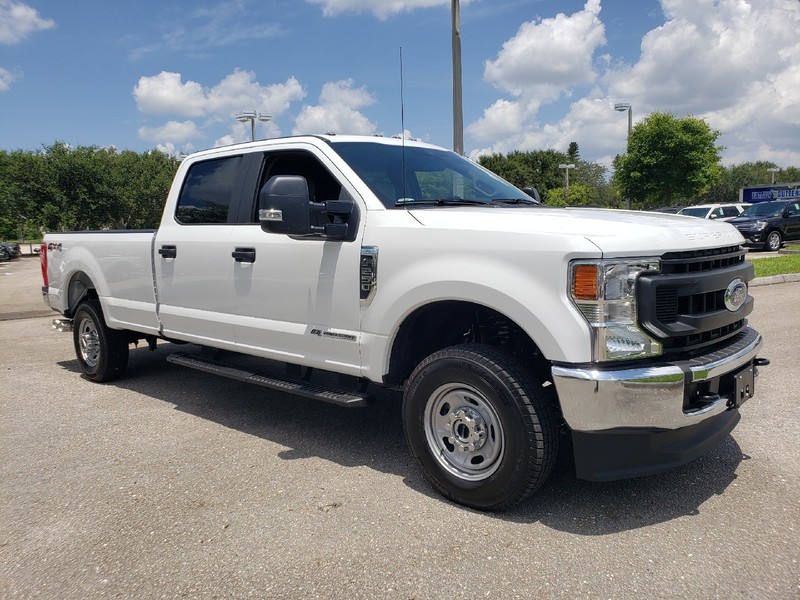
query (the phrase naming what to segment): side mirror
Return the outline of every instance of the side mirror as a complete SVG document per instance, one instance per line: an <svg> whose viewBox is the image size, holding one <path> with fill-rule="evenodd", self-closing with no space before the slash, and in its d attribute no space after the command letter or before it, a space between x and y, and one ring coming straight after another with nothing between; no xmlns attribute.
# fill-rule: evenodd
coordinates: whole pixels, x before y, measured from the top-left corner
<svg viewBox="0 0 800 600"><path fill-rule="evenodd" d="M277 175L270 178L261 189L259 196L259 220L261 227L265 232L295 236L309 236L334 240L354 241L357 232L358 214L354 202L347 193L342 193L339 199L314 202L310 200L308 182L304 177L293 175Z"/></svg>
<svg viewBox="0 0 800 600"><path fill-rule="evenodd" d="M259 220L262 230L271 233L293 235L307 235L311 233L311 203L309 199L308 183L304 177L288 175L276 175L269 179L262 188L259 195Z"/></svg>
<svg viewBox="0 0 800 600"><path fill-rule="evenodd" d="M542 204L541 197L538 191L535 187L525 187L522 191L532 198L537 204Z"/></svg>

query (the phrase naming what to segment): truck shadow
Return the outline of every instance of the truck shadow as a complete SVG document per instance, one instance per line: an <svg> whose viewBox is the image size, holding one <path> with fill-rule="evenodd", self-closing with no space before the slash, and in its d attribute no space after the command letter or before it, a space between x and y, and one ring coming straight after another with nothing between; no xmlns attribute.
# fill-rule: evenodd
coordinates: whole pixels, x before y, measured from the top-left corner
<svg viewBox="0 0 800 600"><path fill-rule="evenodd" d="M110 385L136 392L173 405L177 410L286 447L274 456L283 460L299 460L316 457L347 467L368 467L377 471L402 477L405 484L416 492L448 505L454 510L470 510L449 502L440 496L425 479L406 445L401 416L401 393L375 388L376 402L367 409L349 409L270 390L173 365L166 361L167 354L186 348L164 343L154 353L142 348L131 350L129 368L125 378ZM491 518L524 524L537 522L557 530L586 536L603 535L630 530L697 514L707 500L723 492L736 478L736 469L745 457L733 437L728 436L707 455L683 467L649 477L605 483L592 483L576 479L568 439L564 438L556 467L545 485L528 501L504 513L479 513ZM76 359L59 363L65 370L81 373Z"/></svg>

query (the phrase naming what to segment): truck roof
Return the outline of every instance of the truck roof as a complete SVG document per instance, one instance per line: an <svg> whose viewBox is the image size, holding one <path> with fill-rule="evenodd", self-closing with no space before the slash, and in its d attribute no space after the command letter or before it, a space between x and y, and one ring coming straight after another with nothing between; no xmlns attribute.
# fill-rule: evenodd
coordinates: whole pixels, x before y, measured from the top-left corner
<svg viewBox="0 0 800 600"><path fill-rule="evenodd" d="M268 147L289 142L300 142L305 141L313 144L322 141L330 144L334 142L380 143L388 145L400 145L441 149L441 147L412 139L402 139L398 137L386 137L378 135L371 136L365 135L341 135L329 133L325 134L314 134L276 137L215 147L198 151L185 157L185 159L212 155L224 152L229 153L238 149L251 149L261 147Z"/></svg>

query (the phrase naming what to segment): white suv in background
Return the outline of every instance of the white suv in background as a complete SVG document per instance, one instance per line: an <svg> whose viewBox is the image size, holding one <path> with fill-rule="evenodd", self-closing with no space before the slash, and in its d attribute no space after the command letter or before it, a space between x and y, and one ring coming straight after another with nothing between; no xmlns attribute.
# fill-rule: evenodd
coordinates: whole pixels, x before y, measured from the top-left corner
<svg viewBox="0 0 800 600"><path fill-rule="evenodd" d="M681 209L677 214L682 215L726 221L739 216L748 205L740 203L732 203L728 204L707 204L691 206Z"/></svg>

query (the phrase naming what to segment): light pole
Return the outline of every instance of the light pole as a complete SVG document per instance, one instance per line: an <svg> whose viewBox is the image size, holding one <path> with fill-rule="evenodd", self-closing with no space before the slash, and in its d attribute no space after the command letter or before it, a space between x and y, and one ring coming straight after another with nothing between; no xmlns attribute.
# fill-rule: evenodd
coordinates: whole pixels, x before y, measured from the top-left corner
<svg viewBox="0 0 800 600"><path fill-rule="evenodd" d="M771 184L774 185L775 183L775 174L781 169L777 168L767 168L766 171L771 174Z"/></svg>
<svg viewBox="0 0 800 600"><path fill-rule="evenodd" d="M451 0L452 24L452 52L453 74L453 148L456 153L460 155L464 154L463 143L463 120L462 97L462 78L461 55L460 20L460 0Z"/></svg>
<svg viewBox="0 0 800 600"><path fill-rule="evenodd" d="M575 164L559 164L559 168L565 170L565 189L567 198L568 200L569 184L569 170L575 168Z"/></svg>
<svg viewBox="0 0 800 600"><path fill-rule="evenodd" d="M251 126L251 135L252 141L256 141L256 121L266 122L271 120L271 115L256 112L255 109L251 111L245 111L235 116L236 120L243 123L250 122Z"/></svg>
<svg viewBox="0 0 800 600"><path fill-rule="evenodd" d="M632 129L632 105L629 103L616 103L614 106L614 110L620 112L628 111L628 128L626 144L626 153L627 151L627 147L629 143ZM629 210L630 208L630 198L625 198L626 205L626 209Z"/></svg>

